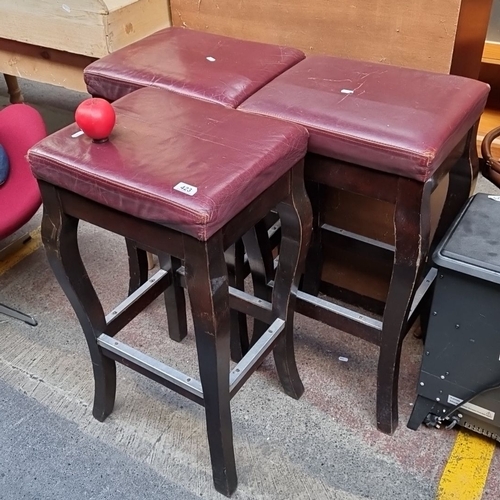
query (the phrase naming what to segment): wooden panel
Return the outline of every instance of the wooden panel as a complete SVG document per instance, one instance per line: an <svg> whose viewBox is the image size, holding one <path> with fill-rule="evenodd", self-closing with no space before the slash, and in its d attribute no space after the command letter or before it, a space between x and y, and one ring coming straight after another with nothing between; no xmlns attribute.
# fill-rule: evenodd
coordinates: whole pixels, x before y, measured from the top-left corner
<svg viewBox="0 0 500 500"><path fill-rule="evenodd" d="M108 13L102 0L64 0L60 1L48 0L25 0L21 1L5 0L0 0L0 10L2 18L0 25L0 37L27 43L82 54L100 56L106 46L104 26L104 16Z"/></svg>
<svg viewBox="0 0 500 500"><path fill-rule="evenodd" d="M481 69L479 77L479 80L487 83L491 85L491 90L489 95L487 104L487 108L495 108L500 109L500 65L495 63L496 64L487 63L483 62L481 65Z"/></svg>
<svg viewBox="0 0 500 500"><path fill-rule="evenodd" d="M116 49L134 41L170 24L170 16L167 0L24 0L20 1L0 0L1 21L0 26L0 37L45 47L93 57L101 57Z"/></svg>
<svg viewBox="0 0 500 500"><path fill-rule="evenodd" d="M346 239L337 239L325 244L325 258L322 276L323 280L333 285L379 301L385 301L390 280L392 260L388 259L389 255L373 250L366 246L347 245ZM394 206L386 202L371 199L351 193L339 191L331 189L328 194L328 200L325 206L325 221L335 226L390 244L394 244L393 214ZM431 237L434 236L444 204L448 188L448 177L445 177L433 193L431 197ZM341 245L334 245L335 241Z"/></svg>
<svg viewBox="0 0 500 500"><path fill-rule="evenodd" d="M107 27L108 47L108 51L112 52L129 44L141 39L154 32L171 25L169 4L168 6L168 0L146 0L136 1L132 3L121 0L113 0L118 5L119 2L127 5L112 11L109 16ZM108 7L111 7L111 0L106 0Z"/></svg>
<svg viewBox="0 0 500 500"><path fill-rule="evenodd" d="M390 254L383 255L378 251L374 252L368 247L351 244L346 238L337 237L325 242L323 247L325 258L322 274L322 280L339 288L347 290L363 296L383 302L386 300L392 268L392 260ZM331 290L333 296L340 296L335 291Z"/></svg>
<svg viewBox="0 0 500 500"><path fill-rule="evenodd" d="M394 244L394 237L393 220L394 206L389 203L343 191L328 187L324 205L325 223L389 244Z"/></svg>
<svg viewBox="0 0 500 500"><path fill-rule="evenodd" d="M496 42L486 42L483 49L482 62L489 64L500 64L500 43Z"/></svg>
<svg viewBox="0 0 500 500"><path fill-rule="evenodd" d="M88 57L50 49L43 48L10 40L0 39L0 72L45 83L48 83L74 90L86 92L86 87L83 80L83 68L90 64L94 59Z"/></svg>
<svg viewBox="0 0 500 500"><path fill-rule="evenodd" d="M289 45L299 48L308 53L322 53L449 73L460 9L461 0L351 0L347 2L328 0L255 0L246 2L230 0L171 0L172 20L175 25L252 40Z"/></svg>
<svg viewBox="0 0 500 500"><path fill-rule="evenodd" d="M492 0L462 0L458 24L450 73L477 79L479 75L481 67L481 61L492 5Z"/></svg>

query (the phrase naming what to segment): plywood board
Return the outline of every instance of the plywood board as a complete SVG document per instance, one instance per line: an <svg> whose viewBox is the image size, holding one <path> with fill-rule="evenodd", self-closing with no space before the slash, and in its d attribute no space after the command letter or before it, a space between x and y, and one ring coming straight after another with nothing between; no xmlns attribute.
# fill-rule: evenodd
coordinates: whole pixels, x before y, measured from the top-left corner
<svg viewBox="0 0 500 500"><path fill-rule="evenodd" d="M94 60L88 57L50 49L42 48L10 40L0 39L0 72L32 80L55 85L78 91L86 92L86 86L83 79L83 69Z"/></svg>
<svg viewBox="0 0 500 500"><path fill-rule="evenodd" d="M332 242L325 244L324 261L322 277L324 281L333 285L379 301L385 301L389 285L391 273L391 260L381 259L379 253L363 248L363 252L346 244L346 240L336 239L336 245ZM390 244L394 245L394 205L377 200L330 188L324 210L325 223ZM431 196L431 241L434 236L443 208L449 185L449 177L445 176Z"/></svg>
<svg viewBox="0 0 500 500"><path fill-rule="evenodd" d="M98 58L105 55L170 24L169 0L24 0L20 1L0 0L0 38L9 39L30 44Z"/></svg>
<svg viewBox="0 0 500 500"><path fill-rule="evenodd" d="M261 0L245 1L223 0L171 0L172 21L175 25L252 40L294 46L308 53L321 53L449 73L460 9L462 0L352 0L348 2L331 0Z"/></svg>
<svg viewBox="0 0 500 500"><path fill-rule="evenodd" d="M107 40L107 48L108 52L112 52L141 39L154 32L171 25L170 14L170 10L168 0L142 0L133 2L122 0L106 0L108 7L117 7L110 12L106 28Z"/></svg>

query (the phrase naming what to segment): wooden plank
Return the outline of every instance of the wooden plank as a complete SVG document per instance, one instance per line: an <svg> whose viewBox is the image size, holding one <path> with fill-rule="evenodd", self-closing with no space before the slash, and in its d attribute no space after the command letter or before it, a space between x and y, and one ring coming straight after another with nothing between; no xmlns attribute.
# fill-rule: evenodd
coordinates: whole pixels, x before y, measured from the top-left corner
<svg viewBox="0 0 500 500"><path fill-rule="evenodd" d="M373 252L369 248L352 245L344 238L336 237L324 242L324 263L322 271L322 280L335 286L382 302L386 300L392 267L392 260L390 254L382 255L378 252Z"/></svg>
<svg viewBox="0 0 500 500"><path fill-rule="evenodd" d="M64 0L57 2L50 0L26 0L20 1L0 0L0 10L2 18L0 25L0 38L8 39L84 55L99 57L105 54L107 48L104 25L104 16L107 15L107 10L102 0Z"/></svg>
<svg viewBox="0 0 500 500"><path fill-rule="evenodd" d="M394 227L393 222L394 206L390 203L332 188L327 188L328 193L325 197L325 205L324 210L325 218L324 222L333 226L393 245L394 243Z"/></svg>
<svg viewBox="0 0 500 500"><path fill-rule="evenodd" d="M95 59L84 56L35 46L0 38L0 72L32 80L64 87L69 89L86 92L86 88L83 78L83 69Z"/></svg>
<svg viewBox="0 0 500 500"><path fill-rule="evenodd" d="M167 0L63 0L59 3L52 0L25 0L16 2L11 0L0 0L0 10L2 18L0 25L0 37L30 44L97 58L170 25L170 14Z"/></svg>
<svg viewBox="0 0 500 500"><path fill-rule="evenodd" d="M106 30L108 46L107 48L108 52L113 52L129 44L139 40L161 29L171 26L170 11L168 7L168 0L144 0L136 1L132 4L123 0L105 0L110 9L110 14L106 26Z"/></svg>
<svg viewBox="0 0 500 500"><path fill-rule="evenodd" d="M321 277L324 281L333 285L379 301L385 301L389 285L392 266L392 261L389 256L370 250L367 246L347 245L345 239L337 238L337 245L333 239L325 244L323 272ZM394 205L347 192L330 189L324 209L325 222L337 227L390 244L394 244L394 228L393 223ZM445 177L431 196L431 239L435 233L444 204L448 188L448 177Z"/></svg>
<svg viewBox="0 0 500 500"><path fill-rule="evenodd" d="M436 1L432 0L406 1L384 0L352 0L345 2L318 0L307 2L300 0L255 0L251 2L235 2L231 0L171 0L172 20L175 25L252 40L294 46L308 53L321 53L449 73L455 40L461 0Z"/></svg>
<svg viewBox="0 0 500 500"><path fill-rule="evenodd" d="M450 73L467 77L477 79L479 75L481 67L481 59L487 32L492 5L492 0L461 0L461 5L454 46Z"/></svg>
<svg viewBox="0 0 500 500"><path fill-rule="evenodd" d="M500 64L500 43L496 42L491 42L487 41L484 46L482 58L482 62L490 64Z"/></svg>

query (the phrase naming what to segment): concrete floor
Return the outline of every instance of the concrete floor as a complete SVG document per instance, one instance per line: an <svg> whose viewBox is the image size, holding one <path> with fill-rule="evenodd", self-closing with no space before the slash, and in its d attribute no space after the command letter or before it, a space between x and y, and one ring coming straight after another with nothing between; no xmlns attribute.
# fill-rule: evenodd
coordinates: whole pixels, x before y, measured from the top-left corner
<svg viewBox="0 0 500 500"><path fill-rule="evenodd" d="M167 499L222 498L213 488L202 407L119 365L116 409L104 424L92 419L93 379L86 344L77 319L48 266L42 247L0 277L0 300L34 315L40 324L36 328L0 316L0 499ZM296 322L297 359L306 391L300 401L291 400L280 389L271 359L267 359L233 400L233 427L240 486L233 499L387 500L392 499L433 499L457 431L421 429L415 433L406 428L414 397L422 350L422 342L409 335L404 343L400 384L400 424L392 438L376 431L375 403L377 348L342 332L299 316ZM106 310L110 310L125 297L127 287L125 246L121 238L83 223L79 232L82 256ZM119 339L193 376L197 376L193 329L181 345L169 340L163 302L158 300L119 334ZM26 101L40 106L51 131L71 121L74 108L86 95L22 81ZM483 498L500 498L499 455L496 451ZM493 190L482 180L477 190ZM38 213L30 227L36 227L40 217ZM0 79L0 96L7 94Z"/></svg>

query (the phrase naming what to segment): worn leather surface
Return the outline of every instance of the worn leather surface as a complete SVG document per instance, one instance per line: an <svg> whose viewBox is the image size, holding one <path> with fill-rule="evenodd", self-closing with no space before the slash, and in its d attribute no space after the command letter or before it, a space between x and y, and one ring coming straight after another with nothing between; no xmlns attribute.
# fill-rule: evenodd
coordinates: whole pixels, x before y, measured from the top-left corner
<svg viewBox="0 0 500 500"><path fill-rule="evenodd" d="M123 212L168 226L202 240L206 240L276 181L304 156L307 148L308 134L305 128L295 124L241 112L160 89L144 88L113 103L117 117L116 125L107 143L97 144L85 135L72 138L78 127L73 124L53 134L30 150L29 160L36 177ZM197 188L197 192L192 196L174 189L181 182Z"/></svg>
<svg viewBox="0 0 500 500"><path fill-rule="evenodd" d="M304 58L304 54L296 49L240 40L222 36L185 29L172 27L160 31L138 42L134 43L91 64L84 70L84 77L90 94L113 101L139 88L146 86L157 86L201 99L231 107L235 107L250 95L284 71Z"/></svg>
<svg viewBox="0 0 500 500"><path fill-rule="evenodd" d="M306 58L253 95L238 108L245 111L276 117L305 125L310 133L309 150L315 153L421 181L426 181L479 118L484 108L489 91L488 84L466 78L420 71L373 63L322 56Z"/></svg>

